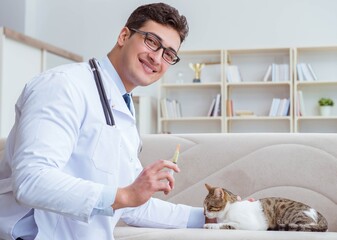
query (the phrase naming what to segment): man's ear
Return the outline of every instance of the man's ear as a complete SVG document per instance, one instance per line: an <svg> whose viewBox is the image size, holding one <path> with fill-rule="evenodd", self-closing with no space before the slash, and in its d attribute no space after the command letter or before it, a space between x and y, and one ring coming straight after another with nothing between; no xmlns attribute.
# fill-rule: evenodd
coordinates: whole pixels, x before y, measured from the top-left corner
<svg viewBox="0 0 337 240"><path fill-rule="evenodd" d="M123 27L118 37L118 42L117 40L118 45L122 46L124 45L126 40L130 37L131 32L127 27Z"/></svg>

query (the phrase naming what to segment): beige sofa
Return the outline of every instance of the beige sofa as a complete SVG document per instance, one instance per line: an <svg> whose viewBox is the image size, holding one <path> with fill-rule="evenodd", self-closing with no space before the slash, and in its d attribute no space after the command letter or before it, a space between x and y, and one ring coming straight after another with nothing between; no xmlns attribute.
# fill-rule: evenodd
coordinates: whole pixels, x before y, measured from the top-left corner
<svg viewBox="0 0 337 240"><path fill-rule="evenodd" d="M276 240L280 239L284 240L337 239L337 134L289 134L279 133L255 134L196 134L174 135L143 135L143 150L140 156L143 164L146 165L159 158L170 159L178 142L181 146L181 152L179 162L181 173L175 175L176 185L171 195L157 194L157 197L176 203L182 203L194 206L202 206L203 200L207 192L204 183L225 187L244 198L252 197L257 198L269 196L277 196L289 198L307 203L321 212L327 218L329 225L329 232L321 233L287 232L266 231L261 232L230 230L182 229L150 229L120 226L115 229L115 238L119 240L189 240L218 239L224 240L249 239L260 240L269 239Z"/></svg>
<svg viewBox="0 0 337 240"><path fill-rule="evenodd" d="M257 134L197 134L175 135L143 135L143 150L140 156L144 166L157 159L170 159L178 143L182 146L179 162L181 173L175 175L176 181L175 189L167 196L157 193L157 197L176 203L182 203L194 206L202 206L203 200L207 192L204 186L205 183L225 187L244 198L251 197L258 198L268 196L280 196L304 202L319 210L327 219L329 223L329 232L321 233L283 232L266 231L262 232L230 230L182 229L155 229L120 226L116 228L114 233L116 240L191 240L217 239L226 240L250 239L259 240L269 239L276 240L292 240L329 239L337 240L337 134L285 134L279 133ZM3 153L3 141L0 141L0 158Z"/></svg>

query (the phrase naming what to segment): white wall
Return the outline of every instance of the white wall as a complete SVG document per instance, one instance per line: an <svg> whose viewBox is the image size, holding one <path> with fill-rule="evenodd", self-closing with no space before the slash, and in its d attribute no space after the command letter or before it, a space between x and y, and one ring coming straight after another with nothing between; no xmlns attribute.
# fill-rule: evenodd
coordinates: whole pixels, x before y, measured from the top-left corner
<svg viewBox="0 0 337 240"><path fill-rule="evenodd" d="M337 0L203 0L167 0L163 2L171 4L179 9L181 13L187 16L190 26L190 34L182 49L207 49L275 47L282 46L337 45ZM35 14L27 18L34 18L36 22L36 30L28 32L29 34L57 45L78 52L87 58L105 54L114 45L117 35L124 24L129 15L138 5L151 2L138 0L119 1L107 0L30 0L27 5L37 2Z"/></svg>
<svg viewBox="0 0 337 240"><path fill-rule="evenodd" d="M0 0L0 26L5 26L16 30L20 32L24 32L25 30L25 19L26 13L25 15L26 2L21 0Z"/></svg>
<svg viewBox="0 0 337 240"><path fill-rule="evenodd" d="M337 45L337 0L331 0L200 0L164 0L163 2L171 4L187 17L190 27L190 35L181 48L187 50L206 49L251 48L307 46ZM99 57L105 55L114 46L118 33L131 13L137 6L154 1L131 0L124 1L98 0L0 0L0 25L6 24L18 31L22 31L22 18L19 13L25 8L25 20L24 33L39 39L82 55L87 59L93 56ZM155 87L136 90L141 93L155 95Z"/></svg>

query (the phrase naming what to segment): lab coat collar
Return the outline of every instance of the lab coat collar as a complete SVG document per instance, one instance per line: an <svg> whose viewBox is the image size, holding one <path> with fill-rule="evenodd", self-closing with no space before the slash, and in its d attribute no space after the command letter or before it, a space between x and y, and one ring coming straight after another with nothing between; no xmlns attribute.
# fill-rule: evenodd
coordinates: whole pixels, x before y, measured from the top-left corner
<svg viewBox="0 0 337 240"><path fill-rule="evenodd" d="M106 71L106 72L116 85L119 90L121 93L121 95L124 95L126 92L126 90L121 79L113 65L111 63L108 57L106 56L99 61L99 62L102 69Z"/></svg>
<svg viewBox="0 0 337 240"><path fill-rule="evenodd" d="M103 81L108 83L108 89L106 86L106 91L107 97L113 109L123 112L128 115L132 116L133 120L135 117L135 111L133 102L131 97L131 106L130 104L131 111L128 109L124 101L123 96L126 92L127 93L125 88L119 75L107 56L106 56L100 60L99 64L101 68L102 76L103 79L107 79L109 80ZM131 95L132 97L132 93L128 93Z"/></svg>

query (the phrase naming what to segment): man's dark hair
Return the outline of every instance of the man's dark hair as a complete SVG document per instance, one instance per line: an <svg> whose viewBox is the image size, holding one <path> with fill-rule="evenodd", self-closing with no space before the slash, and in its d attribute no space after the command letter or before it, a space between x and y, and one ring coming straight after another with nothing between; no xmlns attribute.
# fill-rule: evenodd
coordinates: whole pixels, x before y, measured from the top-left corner
<svg viewBox="0 0 337 240"><path fill-rule="evenodd" d="M181 44L184 41L188 34L189 29L187 21L185 16L179 14L178 10L171 6L167 4L163 3L155 3L151 4L143 5L134 10L128 19L125 26L129 28L129 29L133 28L138 29L142 27L146 22L151 20L157 23L167 26L171 27L177 31L180 37Z"/></svg>

